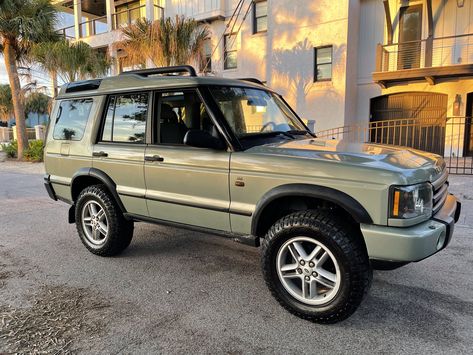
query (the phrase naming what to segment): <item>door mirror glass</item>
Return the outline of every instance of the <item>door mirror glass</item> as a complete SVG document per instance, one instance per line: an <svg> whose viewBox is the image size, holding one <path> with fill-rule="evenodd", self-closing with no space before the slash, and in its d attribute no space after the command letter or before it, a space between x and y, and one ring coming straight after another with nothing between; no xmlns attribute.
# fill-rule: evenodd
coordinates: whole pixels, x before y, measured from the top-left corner
<svg viewBox="0 0 473 355"><path fill-rule="evenodd" d="M207 131L199 130L189 130L185 135L184 140L184 144L189 146L203 148L207 148L217 150L222 150L226 148L226 146L220 139L213 136Z"/></svg>

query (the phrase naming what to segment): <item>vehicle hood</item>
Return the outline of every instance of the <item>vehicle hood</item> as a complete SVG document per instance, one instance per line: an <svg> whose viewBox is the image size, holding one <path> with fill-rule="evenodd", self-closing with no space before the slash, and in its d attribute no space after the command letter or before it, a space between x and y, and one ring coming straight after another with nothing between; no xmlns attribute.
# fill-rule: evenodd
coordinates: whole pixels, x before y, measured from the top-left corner
<svg viewBox="0 0 473 355"><path fill-rule="evenodd" d="M279 155L302 158L321 161L329 161L340 164L354 165L398 172L409 178L407 183L413 183L413 181L434 181L440 176L445 168L445 163L442 157L434 154L410 148L368 143L356 143L344 140L331 140L316 138L310 139L300 139L268 144L250 148L247 152L263 154Z"/></svg>

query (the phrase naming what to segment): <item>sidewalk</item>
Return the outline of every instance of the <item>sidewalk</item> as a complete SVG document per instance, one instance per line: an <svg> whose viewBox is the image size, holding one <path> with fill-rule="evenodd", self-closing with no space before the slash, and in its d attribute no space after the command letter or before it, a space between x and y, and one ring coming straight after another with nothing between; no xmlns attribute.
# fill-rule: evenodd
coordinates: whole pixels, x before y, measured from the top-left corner
<svg viewBox="0 0 473 355"><path fill-rule="evenodd" d="M4 162L0 162L0 175L4 171L14 173L14 172L26 174L45 174L44 163L19 162L12 160L8 160Z"/></svg>

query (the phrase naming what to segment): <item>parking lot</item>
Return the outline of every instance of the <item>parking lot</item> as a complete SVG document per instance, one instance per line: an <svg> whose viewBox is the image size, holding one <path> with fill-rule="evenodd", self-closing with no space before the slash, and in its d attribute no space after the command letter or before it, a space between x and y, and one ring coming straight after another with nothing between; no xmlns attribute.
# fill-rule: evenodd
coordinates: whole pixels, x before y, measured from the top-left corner
<svg viewBox="0 0 473 355"><path fill-rule="evenodd" d="M50 353L63 352L130 353L298 353L470 353L473 348L473 177L451 176L451 190L462 198L463 212L451 244L447 249L429 259L392 271L375 272L371 291L359 310L349 319L336 325L324 326L310 323L289 314L272 298L263 281L259 263L259 250L220 237L141 223L135 224L135 236L129 248L120 257L102 258L92 255L82 245L73 226L67 223L68 205L49 199L42 185L42 164L0 163L0 352L30 352L42 350Z"/></svg>

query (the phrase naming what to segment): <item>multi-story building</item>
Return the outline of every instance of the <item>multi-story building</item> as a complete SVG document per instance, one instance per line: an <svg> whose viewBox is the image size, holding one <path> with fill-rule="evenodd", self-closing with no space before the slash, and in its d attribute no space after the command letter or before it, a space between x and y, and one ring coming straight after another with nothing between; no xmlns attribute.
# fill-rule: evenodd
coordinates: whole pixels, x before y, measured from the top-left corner
<svg viewBox="0 0 473 355"><path fill-rule="evenodd" d="M467 155L473 152L473 133L469 129L473 106L473 26L473 0L273 0L263 1L241 0L68 0L56 2L67 12L74 14L75 25L62 30L65 36L74 40L82 40L94 47L106 50L114 58L120 57L112 44L120 38L119 27L127 25L139 17L154 19L183 15L195 18L208 26L212 35L206 49L206 56L209 61L204 74L231 77L256 77L283 94L302 117L316 122L316 131L337 127L358 125L367 126L369 122L399 119L448 121L449 116L462 117L456 131L444 127L433 135L434 139L447 140L453 135L459 142L457 155ZM121 67L117 63L112 72L118 73Z"/></svg>

